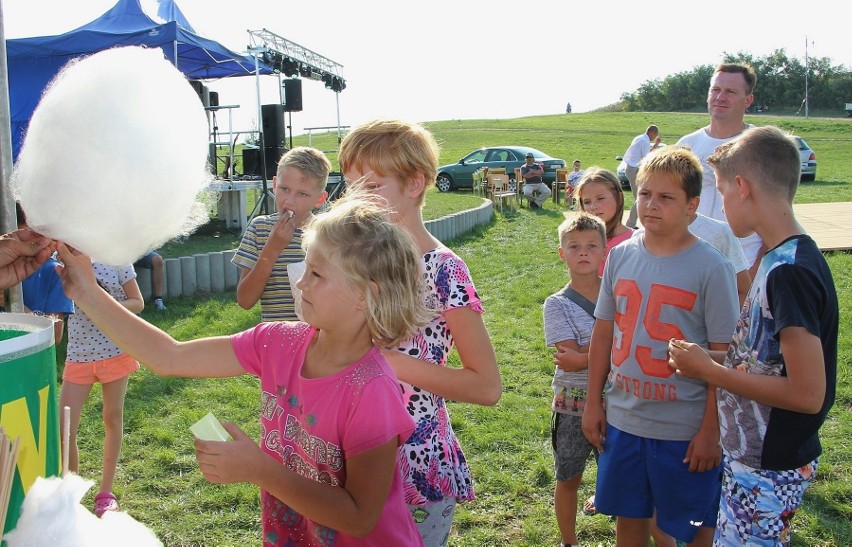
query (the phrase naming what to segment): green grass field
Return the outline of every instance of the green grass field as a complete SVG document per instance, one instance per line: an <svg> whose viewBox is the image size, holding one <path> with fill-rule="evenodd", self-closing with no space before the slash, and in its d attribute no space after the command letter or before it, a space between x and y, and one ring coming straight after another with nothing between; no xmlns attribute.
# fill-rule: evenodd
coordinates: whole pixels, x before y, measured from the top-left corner
<svg viewBox="0 0 852 547"><path fill-rule="evenodd" d="M450 403L453 422L474 473L478 499L458 508L450 544L454 546L516 545L556 545L559 537L552 509L554 484L549 428L550 382L553 370L551 351L544 346L541 309L544 298L562 287L567 277L556 253L556 228L563 217L562 210L549 201L543 210L520 209L496 215L490 224L448 244L467 261L486 309L485 320L495 346L504 384L504 396L494 408ZM131 378L125 413L125 440L115 488L124 509L151 528L166 545L259 545L259 494L251 485L220 486L206 483L197 469L188 426L208 412L243 426L251 435L258 436L259 382L249 377L221 380L159 378L144 369ZM442 161L453 162L475 147L496 144L526 144L566 159L582 158L585 167L596 164L615 169L615 158L649 122L659 125L666 142L674 143L678 137L706 123L706 115L672 114L574 114L520 119L428 123L443 145ZM836 283L841 309L837 401L822 432L824 450L817 479L794 522L793 546L843 546L852 544L852 384L852 343L848 337L852 300L852 254L832 253L827 255ZM755 117L747 120L757 124L775 123L802 135L816 151L819 167L817 181L802 185L796 202L852 201L852 182L848 171L852 121ZM233 292L222 295L173 299L164 313L146 309L142 316L180 339L229 334L252 326L260 319L258 310L245 311L236 306ZM95 389L84 413L80 434L81 474L96 481L99 476L102 436L100 391ZM613 521L605 516L579 516L578 527L582 544L613 544ZM425 215L428 219L478 202L469 191L428 195ZM580 499L593 492L595 467L590 461ZM221 245L229 238L221 233L200 246ZM315 147L333 148L314 136ZM83 501L88 505L93 501L91 491Z"/></svg>

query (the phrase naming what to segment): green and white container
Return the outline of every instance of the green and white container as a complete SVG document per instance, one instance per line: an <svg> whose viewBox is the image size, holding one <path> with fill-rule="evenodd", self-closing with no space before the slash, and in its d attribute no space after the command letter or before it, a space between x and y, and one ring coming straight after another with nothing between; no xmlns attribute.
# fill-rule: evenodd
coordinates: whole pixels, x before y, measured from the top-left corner
<svg viewBox="0 0 852 547"><path fill-rule="evenodd" d="M24 497L38 476L48 477L61 475L61 451L53 321L49 318L26 314L0 313L0 423L11 440L19 439L18 456L5 523L0 523L3 534L15 528Z"/></svg>

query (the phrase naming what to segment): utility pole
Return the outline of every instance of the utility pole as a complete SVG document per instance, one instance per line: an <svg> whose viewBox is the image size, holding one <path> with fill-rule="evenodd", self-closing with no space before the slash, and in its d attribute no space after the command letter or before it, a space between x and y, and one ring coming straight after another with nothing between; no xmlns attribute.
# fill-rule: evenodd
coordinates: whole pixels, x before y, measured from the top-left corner
<svg viewBox="0 0 852 547"><path fill-rule="evenodd" d="M805 36L805 66L806 70L805 75L805 118L809 117L809 95L808 86L809 68L808 47L808 43L807 36Z"/></svg>

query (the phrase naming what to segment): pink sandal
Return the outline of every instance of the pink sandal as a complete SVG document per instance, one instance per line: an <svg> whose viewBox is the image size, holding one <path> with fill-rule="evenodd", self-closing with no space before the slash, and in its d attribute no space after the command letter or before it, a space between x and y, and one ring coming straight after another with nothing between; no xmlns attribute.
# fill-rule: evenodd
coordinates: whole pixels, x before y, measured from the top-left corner
<svg viewBox="0 0 852 547"><path fill-rule="evenodd" d="M106 512L111 511L115 512L119 511L119 505L115 496L112 492L101 492L95 496L94 513L97 517L101 517Z"/></svg>

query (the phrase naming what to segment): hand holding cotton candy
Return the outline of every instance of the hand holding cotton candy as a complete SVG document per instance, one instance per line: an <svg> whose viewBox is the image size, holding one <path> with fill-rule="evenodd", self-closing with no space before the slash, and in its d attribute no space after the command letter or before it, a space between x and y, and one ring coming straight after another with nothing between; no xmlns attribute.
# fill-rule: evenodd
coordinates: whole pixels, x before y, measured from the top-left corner
<svg viewBox="0 0 852 547"><path fill-rule="evenodd" d="M186 79L163 55L162 50L133 47L112 48L69 63L49 85L32 117L12 178L12 186L27 216L28 225L40 233L73 246L101 262L116 265L131 263L152 249L177 236L189 234L207 220L207 207L200 201L211 178L208 168L208 125L202 104Z"/></svg>

